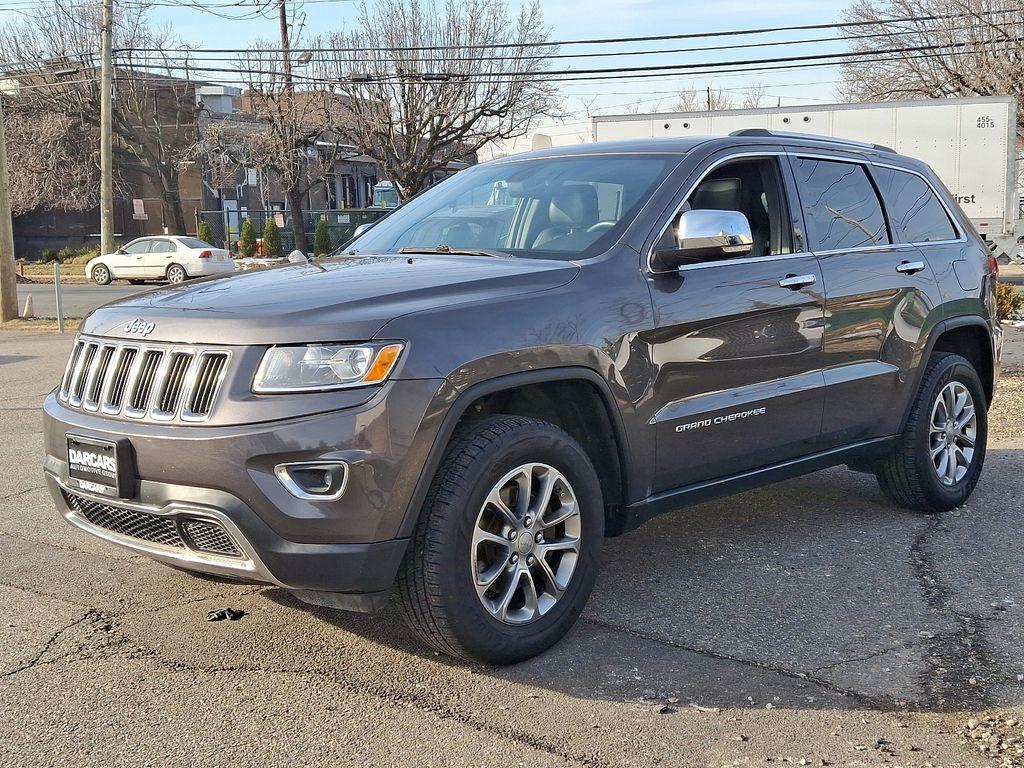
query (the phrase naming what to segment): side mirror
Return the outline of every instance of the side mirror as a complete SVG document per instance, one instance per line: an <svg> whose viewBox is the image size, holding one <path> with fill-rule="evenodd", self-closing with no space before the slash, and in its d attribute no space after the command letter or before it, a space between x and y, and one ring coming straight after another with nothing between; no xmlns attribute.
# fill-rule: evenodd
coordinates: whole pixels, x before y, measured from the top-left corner
<svg viewBox="0 0 1024 768"><path fill-rule="evenodd" d="M353 233L352 239L358 238L360 236L371 229L377 222L368 222L359 225L355 229Z"/></svg>
<svg viewBox="0 0 1024 768"><path fill-rule="evenodd" d="M749 254L754 246L750 226L745 215L737 211L727 210L702 210L687 210L680 216L677 232L677 248L660 250L654 253L655 264L666 270L676 269L683 265L726 259Z"/></svg>

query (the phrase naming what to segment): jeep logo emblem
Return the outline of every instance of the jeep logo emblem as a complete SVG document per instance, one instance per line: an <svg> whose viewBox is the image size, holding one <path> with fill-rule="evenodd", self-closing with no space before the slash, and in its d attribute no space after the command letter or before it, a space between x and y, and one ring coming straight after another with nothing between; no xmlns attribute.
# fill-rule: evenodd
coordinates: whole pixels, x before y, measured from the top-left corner
<svg viewBox="0 0 1024 768"><path fill-rule="evenodd" d="M130 334L137 334L146 337L155 330L155 323L143 321L142 319L137 318L125 324L124 328L124 332Z"/></svg>

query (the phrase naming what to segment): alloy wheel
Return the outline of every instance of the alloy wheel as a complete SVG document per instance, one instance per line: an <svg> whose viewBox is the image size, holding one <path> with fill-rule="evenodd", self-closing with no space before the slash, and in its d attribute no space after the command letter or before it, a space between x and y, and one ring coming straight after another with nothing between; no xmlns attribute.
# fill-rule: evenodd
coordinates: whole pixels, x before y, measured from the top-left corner
<svg viewBox="0 0 1024 768"><path fill-rule="evenodd" d="M952 486L961 481L967 474L974 456L977 437L977 416L974 401L967 387L959 381L949 382L939 393L932 408L929 433L929 450L934 470L942 483L947 486Z"/></svg>
<svg viewBox="0 0 1024 768"><path fill-rule="evenodd" d="M492 488L480 510L473 530L471 565L476 591L481 603L494 618L506 624L525 624L535 621L552 609L567 590L579 559L582 523L575 493L565 476L547 464L533 463L520 466L508 473Z"/></svg>
<svg viewBox="0 0 1024 768"><path fill-rule="evenodd" d="M94 269L93 274L93 278L95 282L103 284L108 282L108 273L106 268L102 266L99 266Z"/></svg>
<svg viewBox="0 0 1024 768"><path fill-rule="evenodd" d="M174 284L180 284L184 282L186 277L184 271L179 267L173 267L168 271L167 278L169 283Z"/></svg>

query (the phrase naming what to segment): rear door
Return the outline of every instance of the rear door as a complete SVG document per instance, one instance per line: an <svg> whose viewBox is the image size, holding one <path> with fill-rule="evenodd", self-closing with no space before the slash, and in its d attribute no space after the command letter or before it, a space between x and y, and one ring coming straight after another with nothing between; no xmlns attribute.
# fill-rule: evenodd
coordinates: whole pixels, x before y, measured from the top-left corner
<svg viewBox="0 0 1024 768"><path fill-rule="evenodd" d="M172 240L163 238L152 239L149 250L145 258L146 278L159 278L164 276L168 267L175 260L176 254L175 244Z"/></svg>
<svg viewBox="0 0 1024 768"><path fill-rule="evenodd" d="M794 230L793 214L799 212L782 151L768 149L755 153L726 153L708 158L682 193L655 247L671 247L680 211L694 208L742 211L750 223L755 247L748 256L684 266L677 271L659 273L647 265L657 326L643 339L649 343L654 379L651 402L646 405L657 446L656 492L698 483L777 463L812 452L819 438L823 400L822 339L824 297L817 258L803 250L801 238Z"/></svg>
<svg viewBox="0 0 1024 768"><path fill-rule="evenodd" d="M790 159L798 190L809 245L820 261L826 298L824 343L826 391L822 430L823 447L834 447L899 432L906 403L906 387L916 362L915 357L927 319L937 301L936 283L930 267L915 247L894 238L867 160L854 154L791 151Z"/></svg>

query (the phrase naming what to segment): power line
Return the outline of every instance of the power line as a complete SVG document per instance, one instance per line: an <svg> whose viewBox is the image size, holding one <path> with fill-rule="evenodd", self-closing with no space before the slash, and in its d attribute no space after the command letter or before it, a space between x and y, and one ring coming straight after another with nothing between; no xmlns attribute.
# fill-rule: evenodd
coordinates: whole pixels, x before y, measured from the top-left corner
<svg viewBox="0 0 1024 768"><path fill-rule="evenodd" d="M975 14L937 14L921 16L894 17L868 21L842 22L758 28L664 35L612 38L578 39L573 40L520 42L462 45L398 46L388 48L388 52L401 52L459 50L483 50L513 48L537 48L646 42L765 34L782 32L833 29L851 29L882 24L943 20L1024 12L1024 7L981 12ZM376 47L332 47L328 48L294 48L292 52L380 52ZM239 53L241 49L203 48L194 50L209 53ZM185 49L173 49L135 48L140 52L159 52ZM303 0L307 2L333 2L338 0ZM261 51L281 53L280 49L268 48Z"/></svg>

